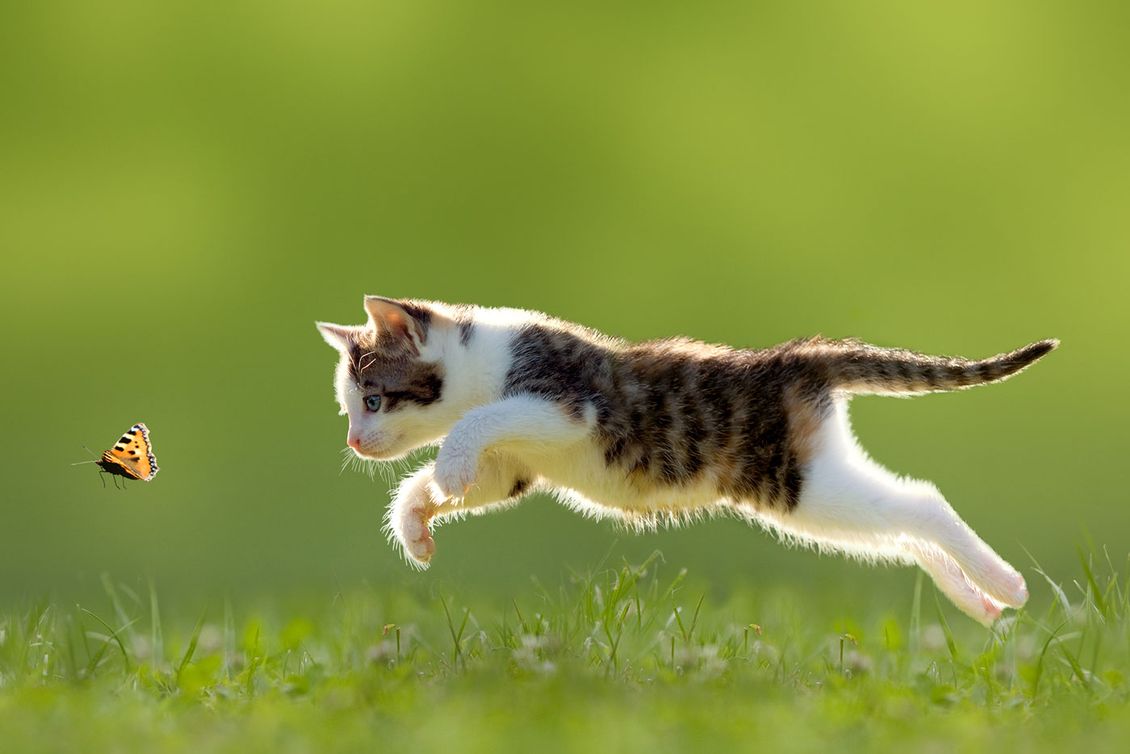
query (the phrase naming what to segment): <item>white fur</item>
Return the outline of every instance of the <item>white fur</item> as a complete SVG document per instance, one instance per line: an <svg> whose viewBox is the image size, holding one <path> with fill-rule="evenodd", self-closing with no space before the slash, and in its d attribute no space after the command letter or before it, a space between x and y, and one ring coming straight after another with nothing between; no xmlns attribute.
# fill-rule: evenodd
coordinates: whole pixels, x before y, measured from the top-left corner
<svg viewBox="0 0 1130 754"><path fill-rule="evenodd" d="M759 515L768 525L789 536L823 548L867 559L918 563L959 608L982 623L990 623L1000 615L1002 606L1020 607L1026 602L1028 594L1023 577L978 537L931 483L898 477L871 460L856 442L847 418L846 402L841 399L818 433L814 456L806 470L800 500L794 512L768 511Z"/></svg>
<svg viewBox="0 0 1130 754"><path fill-rule="evenodd" d="M502 386L511 361L509 345L513 333L533 319L553 325L544 315L510 309L474 309L475 333L468 345L461 344L452 309L438 302L427 341L421 345L420 359L444 364L443 399L433 404L374 414L364 409L364 393L351 381L344 357L336 381L338 399L350 422L349 438L359 440L358 456L387 460L401 457L417 447L443 442L436 461L423 466L401 483L387 513L387 529L411 563L424 568L436 550L429 524L518 502L509 496L516 477L530 480L529 489L551 490L565 505L592 517L614 517L637 527L682 522L722 512L737 513L774 531L787 540L868 560L919 564L960 609L985 625L998 618L1004 606L1019 607L1028 599L1023 578L962 521L932 484L898 477L871 460L856 442L848 421L846 400L841 398L817 432L798 505L792 512L760 507L753 501L719 499L716 480L706 475L698 482L672 490L638 484L621 474L609 473L602 451L591 439L595 421L591 406L582 417L569 416L559 405L533 396L501 397ZM319 325L327 342L341 349L341 332L330 325Z"/></svg>

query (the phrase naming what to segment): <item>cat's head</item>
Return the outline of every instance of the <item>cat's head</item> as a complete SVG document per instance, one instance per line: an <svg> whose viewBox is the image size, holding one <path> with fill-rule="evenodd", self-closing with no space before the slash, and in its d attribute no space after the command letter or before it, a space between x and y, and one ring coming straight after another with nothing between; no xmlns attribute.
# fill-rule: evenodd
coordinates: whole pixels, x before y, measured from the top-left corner
<svg viewBox="0 0 1130 754"><path fill-rule="evenodd" d="M451 323L421 302L393 300L375 296L366 296L363 302L369 321L363 326L345 326L327 323L316 323L325 341L341 354L335 384L337 398L343 414L349 417L347 443L358 456L383 460L394 460L417 448L438 440L451 428L450 407L443 404L445 375L437 330Z"/></svg>

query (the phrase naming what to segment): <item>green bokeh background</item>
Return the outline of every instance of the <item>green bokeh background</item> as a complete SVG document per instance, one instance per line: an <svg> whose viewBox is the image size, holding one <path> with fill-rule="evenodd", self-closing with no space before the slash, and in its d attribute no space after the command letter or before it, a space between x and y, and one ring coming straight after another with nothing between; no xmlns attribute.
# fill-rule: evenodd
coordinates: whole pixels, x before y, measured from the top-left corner
<svg viewBox="0 0 1130 754"><path fill-rule="evenodd" d="M635 559L655 549L719 590L797 585L841 604L908 600L911 570L879 570L781 547L736 520L635 537L573 515L546 498L439 530L434 567L424 576L408 570L378 532L388 484L339 468L346 427L331 397L334 356L314 331L313 320L360 322L362 293L535 308L632 339L681 334L750 347L815 333L980 357L1054 335L1064 346L1030 372L1003 386L905 401L866 397L853 404L855 426L872 455L900 472L933 480L988 542L1032 575L1026 549L1051 572L1073 573L1077 546L1106 545L1117 561L1130 550L1126 476L1127 277L1130 272L1130 7L1123 3L956 3L937 8L903 3L462 3L459 2L19 3L0 9L0 219L4 477L0 526L0 596L73 595L98 587L99 574L156 584L168 596L327 594L362 582L495 593L596 563L606 552ZM150 425L162 471L153 483L103 489L93 466L70 467L141 419Z"/></svg>

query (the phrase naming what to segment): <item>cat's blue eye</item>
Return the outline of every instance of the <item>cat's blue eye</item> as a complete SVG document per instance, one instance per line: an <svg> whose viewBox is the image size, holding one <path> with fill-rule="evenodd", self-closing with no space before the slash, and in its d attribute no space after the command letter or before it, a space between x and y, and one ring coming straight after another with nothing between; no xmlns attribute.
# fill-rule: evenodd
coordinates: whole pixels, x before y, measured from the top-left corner
<svg viewBox="0 0 1130 754"><path fill-rule="evenodd" d="M364 402L367 409L371 412L375 412L379 411L381 403L381 395L369 395L365 397Z"/></svg>

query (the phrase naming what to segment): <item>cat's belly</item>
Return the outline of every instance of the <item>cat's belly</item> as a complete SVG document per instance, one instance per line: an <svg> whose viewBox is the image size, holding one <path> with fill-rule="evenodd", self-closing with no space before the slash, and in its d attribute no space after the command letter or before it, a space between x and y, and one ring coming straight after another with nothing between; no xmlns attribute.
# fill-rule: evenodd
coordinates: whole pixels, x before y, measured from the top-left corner
<svg viewBox="0 0 1130 754"><path fill-rule="evenodd" d="M554 489L565 501L593 515L649 515L659 513L679 513L727 503L720 495L713 474L706 474L689 484L674 486L659 485L645 476L628 474L622 469L605 465L603 452L587 443L571 447L567 452L531 454L522 460L539 475L543 485Z"/></svg>

